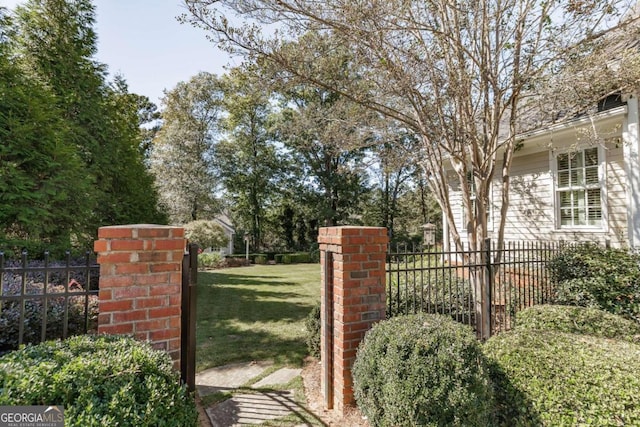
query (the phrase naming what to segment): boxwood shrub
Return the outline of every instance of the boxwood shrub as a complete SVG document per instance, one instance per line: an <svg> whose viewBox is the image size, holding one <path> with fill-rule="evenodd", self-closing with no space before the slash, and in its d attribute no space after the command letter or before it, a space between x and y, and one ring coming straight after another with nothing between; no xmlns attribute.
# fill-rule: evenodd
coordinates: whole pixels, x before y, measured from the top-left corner
<svg viewBox="0 0 640 427"><path fill-rule="evenodd" d="M636 425L640 417L640 396L637 392L640 386L640 346L633 343L590 335L583 335L547 330L522 328L513 330L488 339L484 346L485 354L494 364L493 379L496 385L497 417L500 421L498 425L511 426L518 425L567 426L586 425L601 426Z"/></svg>
<svg viewBox="0 0 640 427"><path fill-rule="evenodd" d="M395 317L377 324L366 335L359 348L353 368L354 394L358 405L373 426L484 426L491 425L492 392L479 342L471 328L456 322L445 316L429 314L418 314Z"/></svg>
<svg viewBox="0 0 640 427"><path fill-rule="evenodd" d="M556 289L554 302L559 304L595 307L639 321L640 315L640 256L623 249L608 249L595 245L590 244L569 247L561 251L549 264L549 270Z"/></svg>
<svg viewBox="0 0 640 427"><path fill-rule="evenodd" d="M223 256L219 253L210 252L208 253L202 253L198 255L198 267L203 268L221 268L225 266L225 260Z"/></svg>
<svg viewBox="0 0 640 427"><path fill-rule="evenodd" d="M166 353L154 350L148 344L139 342L129 337L113 336L85 336L71 337L63 341L50 341L34 346L27 346L0 357L0 405L65 405L65 426L197 426L197 414L194 399L179 382L178 376L172 369L172 362Z"/></svg>
<svg viewBox="0 0 640 427"><path fill-rule="evenodd" d="M305 320L305 326L307 334L306 337L306 342L309 353L312 357L320 358L321 354L321 304L318 302L312 309Z"/></svg>
<svg viewBox="0 0 640 427"><path fill-rule="evenodd" d="M573 306L547 305L538 305L526 309L516 314L516 329L521 330L525 329L532 330L542 330L591 335L600 337L620 339L635 342L640 342L640 325L635 322L599 309Z"/></svg>

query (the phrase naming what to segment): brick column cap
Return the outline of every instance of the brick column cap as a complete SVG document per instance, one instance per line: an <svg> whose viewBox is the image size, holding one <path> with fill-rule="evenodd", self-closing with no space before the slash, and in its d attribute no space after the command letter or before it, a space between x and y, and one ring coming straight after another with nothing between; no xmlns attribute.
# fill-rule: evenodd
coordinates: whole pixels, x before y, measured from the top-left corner
<svg viewBox="0 0 640 427"><path fill-rule="evenodd" d="M139 229L149 228L172 229L179 229L184 227L167 225L155 224L127 224L125 225L118 225L104 226L99 228L99 230L104 229Z"/></svg>

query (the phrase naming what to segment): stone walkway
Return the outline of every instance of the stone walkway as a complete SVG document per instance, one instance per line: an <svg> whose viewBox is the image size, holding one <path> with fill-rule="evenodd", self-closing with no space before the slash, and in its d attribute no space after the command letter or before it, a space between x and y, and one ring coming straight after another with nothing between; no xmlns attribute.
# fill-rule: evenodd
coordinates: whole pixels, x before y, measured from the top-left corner
<svg viewBox="0 0 640 427"><path fill-rule="evenodd" d="M233 427L247 425L257 425L295 413L299 415L306 411L294 401L293 391L262 391L257 389L266 389L285 385L300 375L301 369L282 368L257 381L251 385L255 392L251 392L234 394L231 398L207 408L206 412L213 427ZM217 392L232 392L261 376L273 365L269 362L250 362L230 365L209 369L196 375L196 388L201 398ZM298 424L301 426L310 424Z"/></svg>

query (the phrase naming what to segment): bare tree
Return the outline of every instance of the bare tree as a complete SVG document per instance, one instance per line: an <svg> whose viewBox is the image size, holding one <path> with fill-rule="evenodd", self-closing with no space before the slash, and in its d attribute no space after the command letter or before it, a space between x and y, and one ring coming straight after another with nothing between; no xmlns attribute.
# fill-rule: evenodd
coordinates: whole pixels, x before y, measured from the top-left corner
<svg viewBox="0 0 640 427"><path fill-rule="evenodd" d="M185 20L212 32L212 38L229 51L272 61L288 74L340 94L406 126L421 138L423 156L421 160L429 185L443 210L453 240L459 250L463 243L455 223L449 196L450 187L458 187L461 191L471 252L479 250L488 236L487 216L491 181L499 177L501 200L497 241L501 249L509 204L510 170L519 135L540 124L529 110L543 85L549 85L562 69L582 70L571 75L571 87L602 89L628 90L638 82L638 69L621 74L612 72L607 60L613 46L624 55L638 55L637 50L629 50L621 38L637 39L636 18L622 19L632 7L629 0L383 0L184 0L190 14ZM568 90L558 90L547 95L557 99L546 100L564 111L576 111L596 102L603 94L584 89L577 98L567 98ZM325 67L327 57L342 46L348 46L350 66L337 79ZM305 51L306 45L294 42L311 31L317 34L312 54ZM250 21L234 26L223 14L232 12ZM587 85L591 78L600 83Z"/></svg>

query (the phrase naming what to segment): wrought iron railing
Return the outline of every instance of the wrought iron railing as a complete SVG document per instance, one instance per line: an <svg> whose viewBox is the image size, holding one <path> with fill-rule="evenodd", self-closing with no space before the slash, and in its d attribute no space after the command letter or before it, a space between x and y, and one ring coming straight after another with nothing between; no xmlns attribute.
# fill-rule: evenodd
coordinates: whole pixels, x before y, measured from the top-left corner
<svg viewBox="0 0 640 427"><path fill-rule="evenodd" d="M387 316L424 312L449 315L455 320L479 329L479 296L475 297L478 283L488 288L486 293L489 303L485 305L491 334L510 329L517 312L532 305L551 302L552 287L546 266L562 246L562 242L507 242L499 252L488 240L481 251L444 251L437 248L398 246L390 248L387 259Z"/></svg>
<svg viewBox="0 0 640 427"><path fill-rule="evenodd" d="M92 253L87 252L82 260L74 259L68 251L64 261L52 261L46 252L42 260L29 260L26 252L22 252L20 259L9 259L0 251L0 354L17 348L23 344L34 344L50 339L61 338L95 331L97 327L99 268Z"/></svg>

